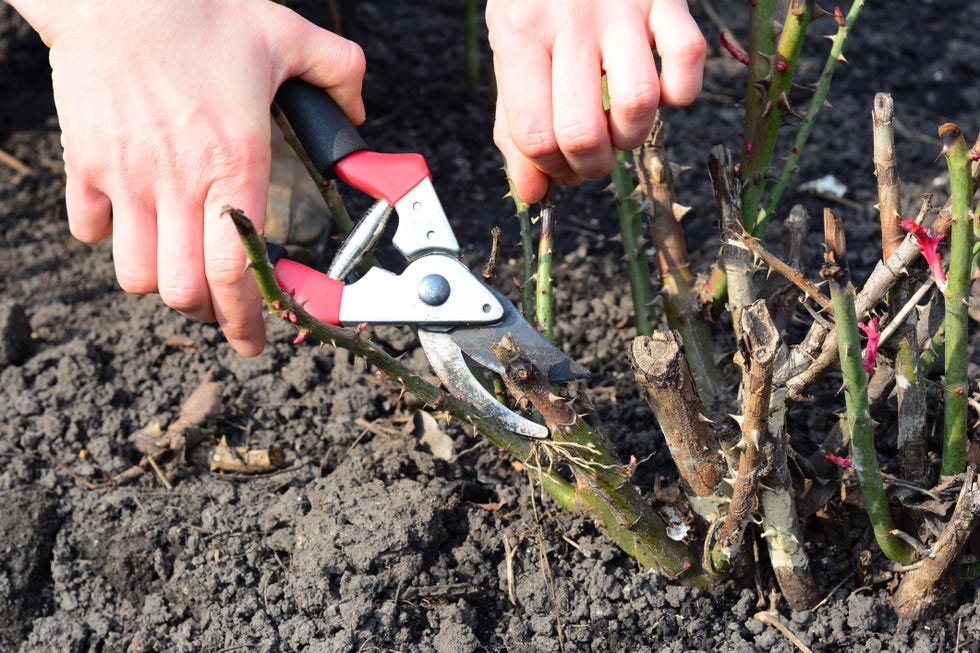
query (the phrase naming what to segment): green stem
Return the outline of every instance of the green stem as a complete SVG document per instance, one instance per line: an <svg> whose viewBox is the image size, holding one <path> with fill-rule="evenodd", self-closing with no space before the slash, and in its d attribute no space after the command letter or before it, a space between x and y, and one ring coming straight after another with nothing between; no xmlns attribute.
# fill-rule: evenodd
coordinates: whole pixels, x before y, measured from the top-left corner
<svg viewBox="0 0 980 653"><path fill-rule="evenodd" d="M611 174L614 196L620 223L620 234L631 290L637 335L652 335L654 325L652 304L654 297L649 264L642 245L642 211L639 203L633 197L636 185L629 168L630 153L626 152L619 152Z"/></svg>
<svg viewBox="0 0 980 653"><path fill-rule="evenodd" d="M949 268L945 293L945 418L941 473L946 476L962 473L966 464L966 443L968 423L968 330L969 326L968 305L971 282L970 278L974 232L971 211L973 190L969 152L962 134L956 125L946 124L939 129L950 175L952 217Z"/></svg>
<svg viewBox="0 0 980 653"><path fill-rule="evenodd" d="M841 54L851 28L863 8L864 0L855 0L850 7L843 24L838 26L837 32L833 38L833 44L804 117L798 129L792 146L777 179L771 189L764 205L754 219L760 233L753 233L758 237L765 228L772 216L786 188L791 177L797 169L800 157L814 127L818 113L824 106L837 65L843 58Z"/></svg>
<svg viewBox="0 0 980 653"><path fill-rule="evenodd" d="M536 275L535 312L538 328L548 341L553 341L553 315L552 266L555 227L557 218L557 213L555 204L549 188L548 195L541 205L540 218L541 228L538 249L538 263Z"/></svg>
<svg viewBox="0 0 980 653"><path fill-rule="evenodd" d="M761 123L765 92L756 85L757 81L765 79L770 73L770 57L774 50L775 44L773 31L774 11L774 0L754 0L749 6L749 45L748 53L749 59L746 92L746 106L742 145L750 143L757 139L757 132Z"/></svg>
<svg viewBox="0 0 980 653"><path fill-rule="evenodd" d="M568 463L578 480L574 502L579 509L599 517L610 534L625 551L645 567L689 584L702 584L708 582L701 571L694 556L683 543L669 538L666 526L623 473L622 466L611 452L593 434L588 422L580 417L571 426L552 428L552 442L542 441L542 445ZM542 475L542 483L548 488L549 479ZM563 504L567 504L571 498L566 496Z"/></svg>
<svg viewBox="0 0 980 653"><path fill-rule="evenodd" d="M275 122L282 132L287 143L294 151L315 183L328 207L334 224L340 236L345 238L353 228L354 224L339 193L338 193L332 180L325 178L313 163L299 141L297 136L288 121L282 113L277 111L274 115Z"/></svg>
<svg viewBox="0 0 980 653"><path fill-rule="evenodd" d="M912 559L912 550L906 542L890 534L894 527L887 496L884 491L875 448L873 425L870 413L868 395L868 375L864 368L854 297L854 289L851 284L845 258L844 232L839 220L826 208L824 221L827 244L827 250L821 276L828 281L831 297L841 370L843 375L847 422L851 435L853 467L859 479L867 513L872 524L876 540L882 551L888 558L901 564L908 564Z"/></svg>
<svg viewBox="0 0 980 653"><path fill-rule="evenodd" d="M532 234L529 207L518 195L514 187L512 180L508 174L509 195L515 206L516 215L518 219L522 254L522 273L520 298L522 313L526 318L536 314L535 282L533 269L534 265L534 246Z"/></svg>
<svg viewBox="0 0 980 653"><path fill-rule="evenodd" d="M789 4L782 31L767 74L763 77L750 78L750 84L759 85L764 89L761 113L754 128L749 133L754 135L744 143L742 171L742 213L744 226L753 236L761 237L766 224L759 221L757 214L759 205L766 186L766 173L772 160L780 126L787 115L794 115L788 99L805 34L810 23L812 4L792 0Z"/></svg>

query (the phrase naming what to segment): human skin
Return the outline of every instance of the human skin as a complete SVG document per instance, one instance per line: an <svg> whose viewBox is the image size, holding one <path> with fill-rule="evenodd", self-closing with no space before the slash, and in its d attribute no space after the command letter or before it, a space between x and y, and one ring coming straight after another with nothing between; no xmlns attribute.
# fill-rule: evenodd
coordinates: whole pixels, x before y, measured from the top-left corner
<svg viewBox="0 0 980 653"><path fill-rule="evenodd" d="M225 203L239 207L262 228L268 191L270 159L270 107L276 90L285 79L296 76L325 89L356 125L365 119L360 91L366 61L359 46L310 23L288 9L267 0L9 0L49 46L53 84L64 149L68 222L73 236L91 244L111 235L117 281L128 293L159 293L166 304L195 319L218 322L231 346L246 357L261 353L265 340L260 294L251 275L244 274L246 259L232 222L220 214Z"/></svg>
<svg viewBox="0 0 980 653"><path fill-rule="evenodd" d="M260 295L251 275L244 274L245 257L231 222L220 215L223 205L234 204L262 228L268 191L270 158L269 107L281 82L296 75L327 91L356 125L365 119L360 91L366 62L359 46L308 22L290 10L266 0L7 0L38 32L50 49L53 85L64 147L68 223L74 237L91 244L112 235L113 260L119 286L131 293L158 293L166 304L192 318L218 322L231 346L246 357L260 354L265 342ZM700 89L705 44L683 0L489 0L486 13L499 91L494 135L520 196L531 203L544 197L549 178L567 184L608 173L618 149L630 149L644 140L658 105L690 103ZM600 79L606 73L612 108L602 111ZM663 70L658 74L651 49L655 44Z"/></svg>
<svg viewBox="0 0 980 653"><path fill-rule="evenodd" d="M700 91L706 44L684 0L488 0L486 15L498 89L494 140L506 159L509 174L520 197L529 204L544 198L550 178L566 184L602 176L611 171L617 150L628 150L640 145L650 130L658 105L689 105ZM607 79L610 111L603 111L601 78L604 73ZM655 63L654 48L660 60L660 73Z"/></svg>

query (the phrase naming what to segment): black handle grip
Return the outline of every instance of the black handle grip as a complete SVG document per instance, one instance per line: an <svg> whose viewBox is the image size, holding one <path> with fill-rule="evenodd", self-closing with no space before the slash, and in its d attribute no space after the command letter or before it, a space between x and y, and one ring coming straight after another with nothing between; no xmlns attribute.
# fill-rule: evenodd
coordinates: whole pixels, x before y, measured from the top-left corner
<svg viewBox="0 0 980 653"><path fill-rule="evenodd" d="M295 132L302 146L319 172L329 179L335 177L333 166L350 153L368 148L356 129L339 107L325 91L297 78L292 78L285 81L276 93L274 108L282 112Z"/></svg>

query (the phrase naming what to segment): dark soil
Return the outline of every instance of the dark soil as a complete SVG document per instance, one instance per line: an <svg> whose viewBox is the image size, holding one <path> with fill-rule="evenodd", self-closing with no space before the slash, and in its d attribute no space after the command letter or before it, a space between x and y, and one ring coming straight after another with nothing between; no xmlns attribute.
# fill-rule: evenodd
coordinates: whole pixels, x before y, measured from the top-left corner
<svg viewBox="0 0 980 653"><path fill-rule="evenodd" d="M71 239L65 221L62 162L44 46L6 4L0 4L0 147L32 168L28 175L0 167L0 394L0 650L265 651L558 651L793 651L794 644L752 616L769 603L767 575L728 581L712 591L685 589L643 571L584 517L559 512L504 455L457 424L444 425L458 452L450 463L435 457L413 435L411 419L417 407L345 352L291 344L292 328L269 320L270 344L262 357L237 358L214 326L189 322L153 297L125 296L114 281L109 245L86 246ZM857 278L862 279L878 256L870 123L873 93L893 92L900 122L897 137L909 215L923 190L946 197L935 127L958 121L968 134L979 128L980 3L938 0L932 2L868 3L855 32L798 177L803 182L831 173L849 186L842 206ZM492 225L506 229L500 286L510 291L518 236L491 138L492 93L464 85L461 2L412 3L380 0L346 4L344 30L364 46L370 63L365 87L370 119L362 132L379 150L423 152L473 267L486 257ZM594 373L587 383L611 438L624 455L650 456L635 478L645 493L675 475L650 411L631 383L624 351L633 334L627 285L619 259L614 206L601 181L559 192L558 340ZM917 651L978 650L980 634L976 584L962 588L942 617L916 624L897 620L887 604L891 587L878 572L866 519L837 512L838 518L808 521L808 549L823 604L811 612L793 612L777 603L786 624L814 650ZM127 437L150 422L172 423L187 396L209 372L224 384L223 411L216 432L236 444L283 447L286 469L256 478L210 472L199 463L180 466L169 490L151 472L132 485L90 490L53 461L92 483L103 481L140 460ZM680 201L695 208L686 220L692 249L703 270L716 249L713 204L705 170L707 149L717 141L738 148L744 71L716 47L718 27L692 2L711 46L703 97L690 109L666 111L672 158L694 168L677 183ZM794 409L794 445L806 453L821 439L844 402L829 390L824 400ZM424 361L408 329L371 329L374 336L424 369ZM801 69L801 79L816 81L828 43L814 33ZM744 2L713 3L744 42ZM786 204L803 200L816 216L827 202L791 192ZM506 551L511 548L515 592L508 596ZM828 34L834 27L828 20L813 29Z"/></svg>

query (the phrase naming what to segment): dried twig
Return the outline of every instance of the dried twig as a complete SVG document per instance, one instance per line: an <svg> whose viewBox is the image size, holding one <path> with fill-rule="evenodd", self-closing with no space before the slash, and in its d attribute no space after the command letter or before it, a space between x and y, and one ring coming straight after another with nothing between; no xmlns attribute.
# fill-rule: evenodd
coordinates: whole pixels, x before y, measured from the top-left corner
<svg viewBox="0 0 980 653"><path fill-rule="evenodd" d="M968 467L963 479L963 483L958 499L951 516L931 550L933 555L922 560L921 566L905 575L892 600L892 605L900 617L914 619L924 618L944 608L955 592L956 586L954 563L977 526L977 521L980 516L980 484L972 467Z"/></svg>

